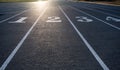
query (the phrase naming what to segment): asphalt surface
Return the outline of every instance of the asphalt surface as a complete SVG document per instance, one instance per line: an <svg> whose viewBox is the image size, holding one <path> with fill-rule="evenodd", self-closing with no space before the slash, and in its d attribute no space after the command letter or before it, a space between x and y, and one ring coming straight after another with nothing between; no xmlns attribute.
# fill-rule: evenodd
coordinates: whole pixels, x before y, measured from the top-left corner
<svg viewBox="0 0 120 70"><path fill-rule="evenodd" d="M0 70L120 70L120 6L114 6L95 4L82 2L62 1L58 1L55 0L51 1L34 2L16 3L0 3Z"/></svg>

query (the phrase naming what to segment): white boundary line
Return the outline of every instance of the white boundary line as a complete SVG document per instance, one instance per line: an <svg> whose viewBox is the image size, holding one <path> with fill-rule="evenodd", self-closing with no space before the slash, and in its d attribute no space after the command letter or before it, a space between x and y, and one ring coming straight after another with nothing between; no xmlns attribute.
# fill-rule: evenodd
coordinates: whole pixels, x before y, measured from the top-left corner
<svg viewBox="0 0 120 70"><path fill-rule="evenodd" d="M97 7L100 9L106 10L117 13L120 13L114 10L111 10L106 8L106 9L101 7ZM117 16L116 14L115 16Z"/></svg>
<svg viewBox="0 0 120 70"><path fill-rule="evenodd" d="M118 30L120 30L120 28L116 26L104 21L98 18L87 13L78 9L71 6L68 6L74 9L79 12L81 12L93 18L97 19L97 20L102 22Z"/></svg>
<svg viewBox="0 0 120 70"><path fill-rule="evenodd" d="M12 59L16 53L22 45L32 30L35 26L39 20L43 15L47 9L49 7L45 8L43 12L42 12L40 16L39 14L39 16L31 27L25 35L17 45L10 55L9 56L2 65L0 69L1 70L5 70L5 69Z"/></svg>
<svg viewBox="0 0 120 70"><path fill-rule="evenodd" d="M78 30L74 24L63 10L59 5L59 8L64 15L68 20L73 27L76 31L85 44L90 51L93 55L100 65L104 70L109 70L109 68L107 66L102 60L92 47L84 37L80 31Z"/></svg>
<svg viewBox="0 0 120 70"><path fill-rule="evenodd" d="M94 10L101 13L109 15L115 17L120 18L120 16L114 15L110 13L108 13L101 11L97 10L92 8L92 9L89 7L85 8L87 7L82 7L90 10ZM100 9L101 9L101 8L100 7Z"/></svg>
<svg viewBox="0 0 120 70"><path fill-rule="evenodd" d="M15 15L5 19L0 21L0 23L2 23L8 20L20 15L28 11L30 9L26 9L28 10L25 10Z"/></svg>
<svg viewBox="0 0 120 70"><path fill-rule="evenodd" d="M79 1L85 3L86 3L99 5L106 6L114 6L112 7L116 6L114 7L119 7L120 5L109 4L96 2L91 2L83 1Z"/></svg>

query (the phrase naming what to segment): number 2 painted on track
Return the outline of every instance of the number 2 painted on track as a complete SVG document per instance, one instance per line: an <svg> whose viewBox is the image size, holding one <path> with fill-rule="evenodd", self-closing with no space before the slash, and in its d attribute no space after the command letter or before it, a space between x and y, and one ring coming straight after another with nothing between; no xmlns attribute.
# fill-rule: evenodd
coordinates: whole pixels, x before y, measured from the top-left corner
<svg viewBox="0 0 120 70"><path fill-rule="evenodd" d="M48 17L48 20L45 22L62 22L61 18L56 16L51 16L53 17Z"/></svg>
<svg viewBox="0 0 120 70"><path fill-rule="evenodd" d="M83 16L78 16L74 17L76 18L78 22L92 22L93 20Z"/></svg>

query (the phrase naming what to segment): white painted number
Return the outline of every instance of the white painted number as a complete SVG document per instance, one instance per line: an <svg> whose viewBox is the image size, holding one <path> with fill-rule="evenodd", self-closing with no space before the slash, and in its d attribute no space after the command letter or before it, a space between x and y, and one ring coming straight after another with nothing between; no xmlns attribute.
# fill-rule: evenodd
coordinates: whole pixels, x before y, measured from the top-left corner
<svg viewBox="0 0 120 70"><path fill-rule="evenodd" d="M107 17L106 18L107 21L111 21L120 22L120 19L109 16Z"/></svg>
<svg viewBox="0 0 120 70"><path fill-rule="evenodd" d="M63 21L59 18L61 17L51 16L53 17L48 17L48 20L45 22L61 22Z"/></svg>
<svg viewBox="0 0 120 70"><path fill-rule="evenodd" d="M8 23L25 23L25 20L28 18L26 17L21 17L21 18L15 21L11 21Z"/></svg>
<svg viewBox="0 0 120 70"><path fill-rule="evenodd" d="M83 16L78 16L74 17L76 18L78 22L92 22L93 20Z"/></svg>

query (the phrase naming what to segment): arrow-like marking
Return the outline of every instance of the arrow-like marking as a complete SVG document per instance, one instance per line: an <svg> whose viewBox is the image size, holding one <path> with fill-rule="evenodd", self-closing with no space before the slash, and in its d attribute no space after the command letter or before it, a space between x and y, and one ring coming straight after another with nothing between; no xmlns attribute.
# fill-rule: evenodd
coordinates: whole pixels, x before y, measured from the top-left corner
<svg viewBox="0 0 120 70"><path fill-rule="evenodd" d="M25 20L29 17L21 17L21 18L15 21L11 21L8 23L25 23Z"/></svg>

